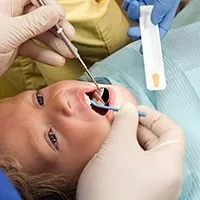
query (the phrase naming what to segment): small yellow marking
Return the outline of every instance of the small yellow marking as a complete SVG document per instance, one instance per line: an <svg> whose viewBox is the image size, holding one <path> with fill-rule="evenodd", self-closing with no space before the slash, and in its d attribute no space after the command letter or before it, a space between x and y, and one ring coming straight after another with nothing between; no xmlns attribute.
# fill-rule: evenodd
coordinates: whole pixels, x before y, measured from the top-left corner
<svg viewBox="0 0 200 200"><path fill-rule="evenodd" d="M157 87L155 88L159 87L160 79L160 77L158 73L154 73L152 76L154 87Z"/></svg>

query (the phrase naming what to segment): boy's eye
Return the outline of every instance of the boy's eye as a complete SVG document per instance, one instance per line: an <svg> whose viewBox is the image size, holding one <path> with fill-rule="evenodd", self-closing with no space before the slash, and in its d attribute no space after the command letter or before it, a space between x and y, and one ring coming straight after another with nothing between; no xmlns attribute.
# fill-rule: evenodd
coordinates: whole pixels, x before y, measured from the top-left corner
<svg viewBox="0 0 200 200"><path fill-rule="evenodd" d="M52 130L51 128L48 134L49 139L52 145L58 150L58 142L57 138L55 134Z"/></svg>
<svg viewBox="0 0 200 200"><path fill-rule="evenodd" d="M44 104L44 97L41 95L37 93L36 96L37 101L40 106L43 106Z"/></svg>

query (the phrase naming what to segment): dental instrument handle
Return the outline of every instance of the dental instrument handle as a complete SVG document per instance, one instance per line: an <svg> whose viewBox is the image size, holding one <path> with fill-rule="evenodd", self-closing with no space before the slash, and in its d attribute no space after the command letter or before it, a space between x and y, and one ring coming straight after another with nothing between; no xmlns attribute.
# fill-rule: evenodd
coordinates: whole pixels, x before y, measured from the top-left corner
<svg viewBox="0 0 200 200"><path fill-rule="evenodd" d="M88 69L86 65L79 54L77 49L72 43L64 32L64 29L58 24L55 25L57 32L57 34L59 34L73 55L74 55L76 59L78 59L82 66L89 76L97 88L97 91L101 91L101 90L99 86L89 70ZM45 0L38 0L39 5L41 6L45 6L47 4L43 1Z"/></svg>
<svg viewBox="0 0 200 200"><path fill-rule="evenodd" d="M41 6L45 6L47 4L42 0L37 0L38 4Z"/></svg>
<svg viewBox="0 0 200 200"><path fill-rule="evenodd" d="M96 86L98 91L99 89L100 91L100 88L97 83L96 81L88 69L86 65L79 54L77 49L68 38L64 32L63 28L58 24L56 26L57 32L62 38L66 45L67 45L71 52L75 57L76 58L77 58L83 67L84 69L90 77Z"/></svg>
<svg viewBox="0 0 200 200"><path fill-rule="evenodd" d="M98 104L92 100L91 101L91 105L101 109L107 110L111 110L116 112L120 110L120 107L108 106ZM138 112L139 117L144 117L147 115L143 112Z"/></svg>

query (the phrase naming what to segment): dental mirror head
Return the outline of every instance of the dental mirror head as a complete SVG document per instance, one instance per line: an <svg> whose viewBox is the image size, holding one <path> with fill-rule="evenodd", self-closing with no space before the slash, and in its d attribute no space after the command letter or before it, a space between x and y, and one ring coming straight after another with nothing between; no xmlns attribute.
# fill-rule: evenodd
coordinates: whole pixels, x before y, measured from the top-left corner
<svg viewBox="0 0 200 200"><path fill-rule="evenodd" d="M109 92L107 88L104 88L102 87L100 88L94 92L94 97L100 101L101 101L101 103L105 104L103 105L108 105L109 101Z"/></svg>

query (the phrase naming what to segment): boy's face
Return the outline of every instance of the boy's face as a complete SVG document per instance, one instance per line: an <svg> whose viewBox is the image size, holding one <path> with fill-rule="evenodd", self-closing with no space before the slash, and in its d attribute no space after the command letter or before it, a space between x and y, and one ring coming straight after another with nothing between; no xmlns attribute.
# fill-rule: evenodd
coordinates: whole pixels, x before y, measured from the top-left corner
<svg viewBox="0 0 200 200"><path fill-rule="evenodd" d="M46 172L61 173L65 174L68 178L78 177L88 161L98 150L106 138L112 123L114 114L111 110L104 115L102 115L92 109L86 102L83 94L90 93L96 89L94 85L95 84L75 81L62 81L41 90L37 93L36 91L27 91L15 97L4 100L0 103L0 150L3 152L7 151L14 153L26 171L30 173L37 173ZM105 86L109 91L110 105L120 105L126 102L131 102L137 104L134 98L126 89L116 86Z"/></svg>

